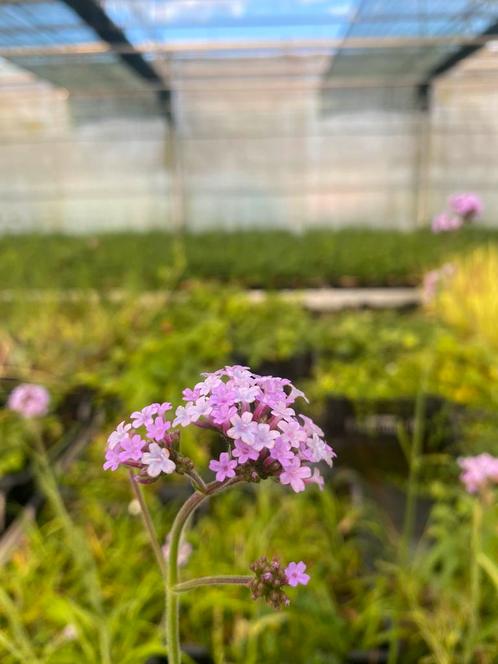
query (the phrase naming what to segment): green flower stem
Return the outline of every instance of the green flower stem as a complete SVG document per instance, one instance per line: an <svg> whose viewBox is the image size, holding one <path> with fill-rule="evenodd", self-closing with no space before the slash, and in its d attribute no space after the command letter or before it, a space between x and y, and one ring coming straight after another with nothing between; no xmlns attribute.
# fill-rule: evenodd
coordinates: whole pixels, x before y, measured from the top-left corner
<svg viewBox="0 0 498 664"><path fill-rule="evenodd" d="M414 428L409 461L409 471L405 510L400 552L402 561L405 565L409 561L410 545L413 538L416 514L417 502L417 496L419 488L419 479L422 448L424 432L425 412L425 392L420 389L416 400Z"/></svg>
<svg viewBox="0 0 498 664"><path fill-rule="evenodd" d="M176 593L182 593L203 586L226 585L240 585L247 586L254 577L249 575L242 575L238 576L234 575L220 575L216 576L209 576L196 578L185 582L180 583L173 587L173 591Z"/></svg>
<svg viewBox="0 0 498 664"><path fill-rule="evenodd" d="M179 599L178 594L175 590L179 580L178 563L178 551L184 526L193 512L206 500L211 496L221 492L241 481L240 477L224 483L214 482L206 485L203 492L197 491L189 497L180 509L173 523L170 533L170 544L167 568L166 595L166 627L168 658L169 664L181 664L181 656L179 626Z"/></svg>
<svg viewBox="0 0 498 664"><path fill-rule="evenodd" d="M205 493L207 489L207 486L204 481L200 475L195 469L192 469L185 473L189 478L190 478L195 489L201 492L201 493Z"/></svg>
<svg viewBox="0 0 498 664"><path fill-rule="evenodd" d="M246 584L252 577L205 577L179 584L178 559L178 552L183 530L189 518L198 506L210 497L217 494L242 481L239 477L222 483L216 481L206 484L195 470L188 473L189 476L199 488L184 503L175 517L170 533L169 551L167 563L164 558L153 522L142 492L132 471L130 471L130 481L134 494L140 505L142 518L146 530L163 578L166 598L166 639L169 664L181 664L181 654L179 628L179 593L203 585L212 585L216 583L231 583Z"/></svg>
<svg viewBox="0 0 498 664"><path fill-rule="evenodd" d="M470 610L469 625L464 656L464 663L469 664L473 661L473 657L479 625L479 615L481 599L480 584L480 571L479 558L481 551L481 527L483 514L482 505L479 498L475 498L473 503L471 541L470 572Z"/></svg>

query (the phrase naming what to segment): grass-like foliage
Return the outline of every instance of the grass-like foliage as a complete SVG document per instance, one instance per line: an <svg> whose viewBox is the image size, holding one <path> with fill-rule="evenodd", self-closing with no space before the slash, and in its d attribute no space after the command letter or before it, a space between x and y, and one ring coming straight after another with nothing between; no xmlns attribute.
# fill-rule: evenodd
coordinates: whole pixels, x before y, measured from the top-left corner
<svg viewBox="0 0 498 664"><path fill-rule="evenodd" d="M497 230L470 227L455 233L432 234L428 229L407 233L367 229L313 230L300 235L279 231L187 234L178 238L165 232L103 234L94 236L37 235L3 236L0 240L0 281L2 288L131 289L153 290L170 287L171 280L210 279L247 287L284 288L288 287L416 285L425 271L470 248L498 240Z"/></svg>

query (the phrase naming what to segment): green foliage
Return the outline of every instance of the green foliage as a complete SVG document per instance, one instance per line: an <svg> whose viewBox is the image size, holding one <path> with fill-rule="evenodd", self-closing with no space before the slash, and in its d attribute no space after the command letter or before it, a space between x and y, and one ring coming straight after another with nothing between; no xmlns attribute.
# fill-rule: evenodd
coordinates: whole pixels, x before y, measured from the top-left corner
<svg viewBox="0 0 498 664"><path fill-rule="evenodd" d="M73 288L106 290L111 288L144 290L165 289L181 279L205 279L234 283L240 286L273 288L333 285L376 285L417 284L425 271L470 248L498 240L497 231L480 228L466 228L457 233L434 235L428 230L407 233L361 229L311 230L299 236L282 231L250 231L246 232L187 234L181 238L160 232L103 234L95 236L31 235L3 236L0 240L0 282L3 288Z"/></svg>
<svg viewBox="0 0 498 664"><path fill-rule="evenodd" d="M182 641L199 643L213 653L216 663L267 664L342 664L351 650L374 649L401 639L400 661L406 664L450 664L466 660L492 664L498 660L497 565L498 536L496 503L485 508L479 549L470 540L474 499L463 494L454 457L438 451L419 458L413 495L429 497L434 504L425 534L406 559L399 552L406 549L389 519L361 493L362 484L340 465L322 494L315 488L298 496L270 483L245 492L238 489L215 498L187 535L195 550L183 573L183 579L215 572L246 573L249 562L263 554L280 554L284 560L308 560L313 576L308 588L292 590L292 607L280 614L250 600L244 588L200 589L182 596ZM254 306L237 290L190 283L173 296L135 297L121 303L97 299L86 302L1 303L0 366L3 376L45 382L60 405L66 392L82 382L122 401L108 418L118 422L128 411L154 400L174 398L181 388L196 381L199 373L235 361L297 373L299 384L322 409L330 395L345 395L356 401L378 398L416 397L424 380L426 390L475 409L477 414L459 447L472 451L496 451L498 423L482 413L495 409L498 360L493 345L421 313L353 312L315 317L274 297ZM56 483L37 458L40 483L49 499L41 518L0 574L0 660L6 664L24 663L57 664L102 662L108 644L110 662L142 663L151 655L165 652L161 644L163 589L124 474L102 473L102 452L109 422L82 458ZM34 458L24 425L11 414L1 413L0 471L6 474ZM145 489L161 539L167 534L177 504L174 496L162 504L154 485ZM184 436L183 446L205 468L209 440L204 431ZM470 581L476 563L480 574L480 595L475 632L469 640L468 624L477 614ZM63 430L56 417L45 421L45 440L57 441ZM410 438L400 429L402 448L410 458ZM309 357L306 376L295 358Z"/></svg>
<svg viewBox="0 0 498 664"><path fill-rule="evenodd" d="M429 306L436 316L456 330L463 336L481 341L498 351L498 252L493 245L476 249L460 257L452 263L453 269L451 276L444 280L436 296Z"/></svg>
<svg viewBox="0 0 498 664"><path fill-rule="evenodd" d="M424 376L428 372L427 392L460 404L492 408L496 408L497 396L494 386L498 377L498 355L481 342L469 339L464 340L449 328L440 326L418 314L401 316L395 313L364 312L339 316L335 319L336 324L328 329L316 367L314 378L308 390L314 400L330 395L343 395L355 400L415 397Z"/></svg>

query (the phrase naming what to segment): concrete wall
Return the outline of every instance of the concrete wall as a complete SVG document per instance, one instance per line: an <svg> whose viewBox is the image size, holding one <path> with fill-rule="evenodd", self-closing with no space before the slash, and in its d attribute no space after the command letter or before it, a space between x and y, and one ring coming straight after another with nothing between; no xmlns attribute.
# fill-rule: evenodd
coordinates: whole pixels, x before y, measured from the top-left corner
<svg viewBox="0 0 498 664"><path fill-rule="evenodd" d="M407 229L428 220L454 191L472 190L482 195L487 207L486 224L498 223L498 120L497 53L484 51L435 86L430 116L412 112L408 98L393 103L392 91L372 92L337 88L322 93L323 75L328 65L327 58L288 57L257 59L156 62L156 66L173 81L178 129L177 150L185 225L190 229L276 227L298 231L321 224L336 227L354 224ZM130 95L78 96L44 83L21 71L4 65L0 80L0 230L59 230L79 232L120 229L170 228L177 223L172 202L173 173L168 155L171 143L167 127L151 96Z"/></svg>

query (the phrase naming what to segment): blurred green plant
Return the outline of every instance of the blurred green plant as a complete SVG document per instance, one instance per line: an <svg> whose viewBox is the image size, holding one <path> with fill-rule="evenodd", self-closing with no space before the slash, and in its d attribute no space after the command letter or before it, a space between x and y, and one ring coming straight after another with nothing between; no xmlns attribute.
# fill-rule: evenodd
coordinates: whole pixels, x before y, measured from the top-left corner
<svg viewBox="0 0 498 664"><path fill-rule="evenodd" d="M119 289L142 290L169 288L174 283L191 279L214 280L251 288L313 287L327 285L352 286L417 285L423 273L454 255L488 242L497 243L497 231L478 227L464 229L458 233L434 235L428 229L409 233L365 228L334 230L310 230L299 236L283 231L208 232L177 237L163 232L101 234L96 236L34 235L13 235L0 237L0 281L2 288L63 289Z"/></svg>
<svg viewBox="0 0 498 664"><path fill-rule="evenodd" d="M495 351L498 351L498 251L494 246L481 247L455 259L452 264L453 270L451 277L446 279L429 305L437 317L449 326L455 329L464 337L483 341Z"/></svg>

